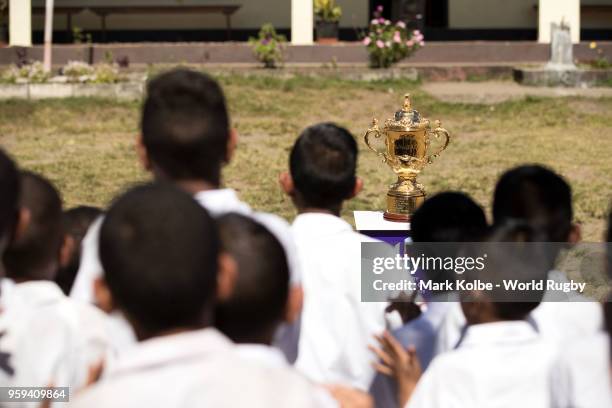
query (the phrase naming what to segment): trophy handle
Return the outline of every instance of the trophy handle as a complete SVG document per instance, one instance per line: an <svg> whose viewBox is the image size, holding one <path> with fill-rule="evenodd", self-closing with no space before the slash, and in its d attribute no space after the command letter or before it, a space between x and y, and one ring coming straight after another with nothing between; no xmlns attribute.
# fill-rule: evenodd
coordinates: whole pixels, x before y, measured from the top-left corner
<svg viewBox="0 0 612 408"><path fill-rule="evenodd" d="M438 119L435 123L435 129L429 132L437 139L441 138L439 137L444 137L444 144L435 152L427 156L426 159L427 163L431 164L434 158L438 157L441 152L445 150L448 146L450 142L450 133L445 129L441 127L441 123Z"/></svg>
<svg viewBox="0 0 612 408"><path fill-rule="evenodd" d="M364 141L367 147L381 157L383 163L386 163L388 160L386 153L380 151L375 148L370 142L369 135L373 133L375 138L379 138L383 135L379 128L377 119L373 119L372 125L366 132L364 136Z"/></svg>

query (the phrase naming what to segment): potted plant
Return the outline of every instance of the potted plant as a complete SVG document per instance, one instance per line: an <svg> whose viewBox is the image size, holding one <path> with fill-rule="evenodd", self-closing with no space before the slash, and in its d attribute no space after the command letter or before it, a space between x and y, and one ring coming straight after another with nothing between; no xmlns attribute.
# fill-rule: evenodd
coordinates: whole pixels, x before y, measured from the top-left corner
<svg viewBox="0 0 612 408"><path fill-rule="evenodd" d="M338 41L339 21L342 15L341 7L337 5L335 0L314 0L314 11L316 18L316 32L317 42L322 43L333 43Z"/></svg>
<svg viewBox="0 0 612 408"><path fill-rule="evenodd" d="M259 61L263 63L265 68L276 68L283 59L283 46L286 41L285 36L277 34L272 24L264 24L260 30L257 38L252 37L248 39L251 45L255 56Z"/></svg>
<svg viewBox="0 0 612 408"><path fill-rule="evenodd" d="M8 27L6 21L5 14L8 7L8 0L0 0L0 46L5 46L8 42Z"/></svg>
<svg viewBox="0 0 612 408"><path fill-rule="evenodd" d="M409 31L405 22L399 21L394 24L390 21L382 17L383 6L378 6L370 23L367 33L363 39L363 44L366 46L369 56L371 68L387 68L403 59L408 57L417 50L424 46L424 38L422 33L418 30Z"/></svg>

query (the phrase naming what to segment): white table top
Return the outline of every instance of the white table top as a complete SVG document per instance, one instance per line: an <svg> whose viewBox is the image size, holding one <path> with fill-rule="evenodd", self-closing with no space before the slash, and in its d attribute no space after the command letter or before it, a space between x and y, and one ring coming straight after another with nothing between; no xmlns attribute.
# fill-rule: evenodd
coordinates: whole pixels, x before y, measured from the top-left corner
<svg viewBox="0 0 612 408"><path fill-rule="evenodd" d="M383 211L354 211L355 226L358 231L395 231L410 230L410 222L396 222L388 221L383 218Z"/></svg>

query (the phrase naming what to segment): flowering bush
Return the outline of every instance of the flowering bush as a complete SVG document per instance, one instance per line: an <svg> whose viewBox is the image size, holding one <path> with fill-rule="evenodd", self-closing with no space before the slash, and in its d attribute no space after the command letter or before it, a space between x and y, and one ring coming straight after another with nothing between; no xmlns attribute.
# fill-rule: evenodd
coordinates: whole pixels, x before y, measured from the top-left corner
<svg viewBox="0 0 612 408"><path fill-rule="evenodd" d="M370 23L367 35L363 38L363 43L367 48L369 54L371 67L376 68L386 68L409 56L418 49L424 45L424 38L422 34L419 30L409 31L403 21L398 21L395 25L388 20L382 17L383 6L378 6Z"/></svg>
<svg viewBox="0 0 612 408"><path fill-rule="evenodd" d="M30 64L25 64L21 66L13 65L2 74L2 82L11 83L45 83L49 78L49 74L45 71L42 63L37 61Z"/></svg>
<svg viewBox="0 0 612 408"><path fill-rule="evenodd" d="M259 61L264 63L265 68L275 68L283 59L283 44L286 40L285 36L277 34L274 28L271 24L264 24L260 30L257 38L252 37L248 40L253 49L255 56Z"/></svg>
<svg viewBox="0 0 612 408"><path fill-rule="evenodd" d="M87 83L114 83L119 81L120 77L119 68L117 64L113 63L102 63L93 66L81 61L71 61L61 69L61 73L67 78L68 82Z"/></svg>

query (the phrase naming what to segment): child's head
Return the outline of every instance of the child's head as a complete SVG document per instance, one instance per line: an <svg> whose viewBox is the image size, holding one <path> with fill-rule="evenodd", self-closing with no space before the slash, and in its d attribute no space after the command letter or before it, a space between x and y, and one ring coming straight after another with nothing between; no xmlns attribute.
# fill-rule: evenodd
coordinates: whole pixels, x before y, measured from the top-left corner
<svg viewBox="0 0 612 408"><path fill-rule="evenodd" d="M216 298L226 296L231 287L231 265L220 253L220 244L215 222L201 206L189 195L170 186L156 185L147 185L132 189L116 200L105 217L100 234L100 258L104 271L104 280L114 307L121 311L132 325L140 340L174 331L196 329L210 325Z"/></svg>
<svg viewBox="0 0 612 408"><path fill-rule="evenodd" d="M290 276L289 269L284 249L272 233L262 225L250 218L236 214L228 214L218 219L222 246L236 261L238 269L238 275L232 296L217 307L217 327L237 343L255 343L270 344L278 325L285 319L288 308Z"/></svg>
<svg viewBox="0 0 612 408"><path fill-rule="evenodd" d="M460 242L479 241L486 232L487 224L484 212L480 206L464 193L456 192L443 192L430 197L418 208L411 218L411 239L416 242Z"/></svg>
<svg viewBox="0 0 612 408"><path fill-rule="evenodd" d="M502 175L497 184L494 195L493 210L494 225L499 225L508 220L521 220L546 233L548 242L575 242L579 240L580 234L578 227L572 224L573 215L571 189L567 182L553 171L538 165L529 165L515 168L508 171Z"/></svg>
<svg viewBox="0 0 612 408"><path fill-rule="evenodd" d="M2 255L3 251L12 238L15 226L17 222L19 210L18 202L19 190L19 174L15 164L1 148L0 151L0 255Z"/></svg>
<svg viewBox="0 0 612 408"><path fill-rule="evenodd" d="M289 163L290 167L290 175L284 172L281 176L281 183L286 193L291 196L299 211L316 210L327 210L339 214L343 201L353 197L359 192L362 186L362 182L356 175L358 150L356 142L348 130L331 123L322 123L306 128L299 137L291 150Z"/></svg>
<svg viewBox="0 0 612 408"><path fill-rule="evenodd" d="M550 267L550 260L546 243L542 242L542 233L525 223L509 221L497 226L482 245L470 246L466 255L473 257L486 255L483 269L475 271L467 277L470 281L488 283L492 284L492 290L482 290L478 289L462 292L462 308L469 324L488 323L486 322L524 320L530 312L538 306L542 299L545 285L527 290L513 291L505 289L504 282L514 281L526 284L533 282L544 282Z"/></svg>
<svg viewBox="0 0 612 408"><path fill-rule="evenodd" d="M221 179L221 169L224 163L229 161L236 139L235 134L230 130L229 117L223 92L218 83L206 74L186 69L177 69L162 74L151 80L148 85L146 98L142 111L141 125L142 139L139 145L139 153L146 168L154 173L157 179L176 181L203 181L215 187L219 186Z"/></svg>
<svg viewBox="0 0 612 408"><path fill-rule="evenodd" d="M4 262L7 276L16 281L45 280L53 280L59 268L67 259L66 252L67 248L62 221L62 201L59 193L51 183L41 176L30 172L23 172L20 177L21 189L19 204L23 220L23 226L22 231L12 243L4 255Z"/></svg>
<svg viewBox="0 0 612 408"><path fill-rule="evenodd" d="M103 214L102 210L96 207L84 206L80 206L64 211L63 218L64 229L67 235L69 242L69 253L67 264L59 269L55 281L65 294L69 294L77 274L80 265L81 253L81 243L89 228L96 219Z"/></svg>

